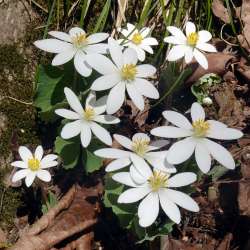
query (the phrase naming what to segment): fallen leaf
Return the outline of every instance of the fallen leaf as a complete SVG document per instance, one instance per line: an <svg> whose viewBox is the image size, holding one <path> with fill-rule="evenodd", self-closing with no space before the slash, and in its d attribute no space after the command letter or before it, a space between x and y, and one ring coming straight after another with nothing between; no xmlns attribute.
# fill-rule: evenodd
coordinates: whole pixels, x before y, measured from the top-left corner
<svg viewBox="0 0 250 250"><path fill-rule="evenodd" d="M250 216L250 183L249 181L247 182L240 182L239 185L238 203L240 212L241 215Z"/></svg>
<svg viewBox="0 0 250 250"><path fill-rule="evenodd" d="M212 7L213 14L225 23L230 23L230 18L228 14L227 8L224 7L223 2L224 1L217 0L213 0Z"/></svg>

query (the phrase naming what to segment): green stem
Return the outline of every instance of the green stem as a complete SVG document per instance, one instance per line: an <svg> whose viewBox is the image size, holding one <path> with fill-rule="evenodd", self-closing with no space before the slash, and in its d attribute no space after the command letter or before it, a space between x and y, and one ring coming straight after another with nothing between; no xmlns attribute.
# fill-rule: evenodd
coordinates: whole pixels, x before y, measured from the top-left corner
<svg viewBox="0 0 250 250"><path fill-rule="evenodd" d="M50 25L52 20L54 8L55 8L56 0L54 0L51 7L48 18L45 28L43 36L43 38L44 40L47 36L48 32L48 28Z"/></svg>

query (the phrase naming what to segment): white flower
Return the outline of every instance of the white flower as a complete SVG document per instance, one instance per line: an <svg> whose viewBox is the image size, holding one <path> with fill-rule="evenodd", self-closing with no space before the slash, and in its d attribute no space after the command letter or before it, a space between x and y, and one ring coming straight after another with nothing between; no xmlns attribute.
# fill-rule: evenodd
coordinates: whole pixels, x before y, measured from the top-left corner
<svg viewBox="0 0 250 250"><path fill-rule="evenodd" d="M112 178L116 181L123 184L133 188L131 188L125 191L120 195L118 199L118 203L133 203L138 201L142 199L138 207L138 212L139 222L140 226L145 227L152 225L157 218L159 212L160 206L161 206L166 215L173 221L176 223L180 223L181 217L179 209L177 205L189 211L198 212L199 208L196 202L190 197L186 194L182 192L171 189L173 188L182 187L190 184L196 181L196 174L189 172L185 172L177 174L170 178L170 174L156 170L152 172L149 167L148 170L143 173L143 178L144 182L139 185L135 183L131 177L130 173L126 172L121 172L113 175Z"/></svg>
<svg viewBox="0 0 250 250"><path fill-rule="evenodd" d="M106 172L114 171L118 170L130 165L130 171L131 175L135 182L140 183L144 181L143 174L145 172L149 169L148 163L152 165L155 168L162 171L170 173L177 172L174 166L169 164L166 160L167 151L156 151L168 144L168 141L164 140L158 140L151 143L149 136L143 133L135 133L131 140L124 136L118 134L114 134L115 140L127 150L118 149L112 148L106 148L100 149L94 152L99 157L115 159L115 160L108 164L106 168Z"/></svg>
<svg viewBox="0 0 250 250"><path fill-rule="evenodd" d="M107 53L107 44L101 43L99 42L106 40L110 34L104 33L98 33L92 34L88 36L83 29L76 27L69 29L69 34L63 32L55 31L50 31L49 34L57 39L52 38L35 41L34 44L38 48L48 52L57 54L52 61L52 65L56 66L64 64L74 58L74 65L76 69L81 75L86 77L90 75L92 71L91 67L86 63L85 56L94 53L99 53L103 54Z"/></svg>
<svg viewBox="0 0 250 250"><path fill-rule="evenodd" d="M208 106L213 104L213 102L211 98L210 97L206 97L202 99L202 103L205 105L209 105Z"/></svg>
<svg viewBox="0 0 250 250"><path fill-rule="evenodd" d="M55 112L58 115L70 120L75 120L75 121L67 123L63 128L61 132L61 138L68 139L74 137L80 134L81 142L83 147L87 147L91 140L91 130L94 135L107 145L112 145L112 139L109 132L105 128L101 127L98 123L107 124L115 124L120 122L119 119L111 115L102 115L106 109L106 96L103 97L96 101L96 97L94 92L91 92L87 98L85 108L83 108L78 98L73 91L66 87L64 90L65 95L68 102L73 111L65 109L56 109Z"/></svg>
<svg viewBox="0 0 250 250"><path fill-rule="evenodd" d="M231 154L222 146L208 139L209 138L223 140L232 140L237 139L243 136L243 133L237 129L229 128L224 124L218 121L212 120L205 120L205 111L199 103L193 103L191 109L192 125L188 120L188 119L181 114L173 111L164 111L163 116L170 122L176 126L163 126L151 130L151 134L162 137L169 138L179 138L188 137L175 143L170 148L167 157L168 162L172 164L179 164L187 160L193 153L195 150L195 158L198 166L202 172L206 173L210 170L211 164L211 156L222 165L229 169L235 169L235 163Z"/></svg>
<svg viewBox="0 0 250 250"><path fill-rule="evenodd" d="M123 46L125 46L131 48L135 50L140 61L144 61L145 59L145 51L151 54L153 54L153 50L152 50L151 46L158 45L158 41L154 38L153 37L149 37L150 29L151 28L145 27L139 30L133 25L129 23L127 23L127 29L125 29L119 28L118 31L121 32L124 37L124 39L119 39L118 42Z"/></svg>
<svg viewBox="0 0 250 250"><path fill-rule="evenodd" d="M53 154L49 154L43 157L44 153L42 146L37 146L37 147L34 154L26 147L24 146L20 146L18 151L21 158L21 160L19 161L15 161L11 163L11 166L19 168L22 168L13 175L12 182L16 182L24 178L25 178L25 183L27 187L31 186L35 178L37 177L43 181L48 182L51 180L51 176L49 172L45 169L58 165L57 159L57 155Z"/></svg>
<svg viewBox="0 0 250 250"><path fill-rule="evenodd" d="M211 33L205 30L203 30L196 32L196 26L191 22L186 22L186 37L180 29L173 26L167 26L167 30L173 35L168 37L164 38L164 41L175 45L170 51L166 59L170 61L175 61L185 56L185 62L190 63L194 56L197 61L204 69L208 69L208 62L205 56L201 51L210 52L217 52L216 48L212 45L207 43L212 37Z"/></svg>
<svg viewBox="0 0 250 250"><path fill-rule="evenodd" d="M156 68L149 64L137 65L137 55L134 49L128 48L122 53L122 47L113 39L109 37L108 43L110 54L113 61L104 56L99 54L87 56L87 62L98 72L103 75L94 81L91 87L92 90L99 91L110 89L107 101L107 113L112 114L116 112L122 105L125 99L125 91L127 90L128 94L134 103L140 110L144 110L144 101L143 96L156 99L160 98L156 87L144 78L153 76L156 71Z"/></svg>

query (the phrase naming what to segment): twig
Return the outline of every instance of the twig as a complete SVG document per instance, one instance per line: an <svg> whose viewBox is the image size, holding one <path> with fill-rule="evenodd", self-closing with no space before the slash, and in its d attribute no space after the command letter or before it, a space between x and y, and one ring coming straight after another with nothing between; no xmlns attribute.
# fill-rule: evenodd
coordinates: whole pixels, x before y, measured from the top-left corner
<svg viewBox="0 0 250 250"><path fill-rule="evenodd" d="M33 102L27 102L17 99L13 97L7 96L3 96L2 99L6 99L4 98L10 99L23 104L28 105L33 105Z"/></svg>

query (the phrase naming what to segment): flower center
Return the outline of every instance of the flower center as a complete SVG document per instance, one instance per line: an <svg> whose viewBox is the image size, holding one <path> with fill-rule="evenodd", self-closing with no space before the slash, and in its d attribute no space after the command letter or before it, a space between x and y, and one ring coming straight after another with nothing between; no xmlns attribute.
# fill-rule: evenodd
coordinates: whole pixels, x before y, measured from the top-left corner
<svg viewBox="0 0 250 250"><path fill-rule="evenodd" d="M121 75L123 79L129 81L134 80L135 76L137 72L136 65L134 64L127 64L123 65L123 66L121 70Z"/></svg>
<svg viewBox="0 0 250 250"><path fill-rule="evenodd" d="M149 177L148 182L151 188L154 192L159 190L161 188L167 187L167 182L170 175L165 173L158 170L154 170L156 171L153 171L153 175Z"/></svg>
<svg viewBox="0 0 250 250"><path fill-rule="evenodd" d="M139 33L135 33L132 38L131 40L134 44L138 45L141 44L141 43L143 39L142 35Z"/></svg>
<svg viewBox="0 0 250 250"><path fill-rule="evenodd" d="M195 121L194 121L192 125L193 126L194 134L195 136L200 137L204 137L207 133L210 127L209 123L208 122L203 120L204 119L199 119Z"/></svg>
<svg viewBox="0 0 250 250"><path fill-rule="evenodd" d="M28 165L29 169L33 171L37 171L40 167L40 161L39 160L35 158L32 158L28 160Z"/></svg>
<svg viewBox="0 0 250 250"><path fill-rule="evenodd" d="M199 37L197 33L195 32L190 33L187 37L187 41L188 45L193 46L195 46L197 43Z"/></svg>
<svg viewBox="0 0 250 250"><path fill-rule="evenodd" d="M93 108L89 107L87 108L83 111L84 120L85 119L88 121L94 120L93 119L95 115L95 112Z"/></svg>
<svg viewBox="0 0 250 250"><path fill-rule="evenodd" d="M146 139L144 139L138 138L140 139L135 139L137 140L133 141L132 145L132 149L136 154L140 156L144 156L144 155L146 152L148 148L149 143L150 141Z"/></svg>
<svg viewBox="0 0 250 250"><path fill-rule="evenodd" d="M86 45L87 45L87 39L86 34L82 33L78 33L80 34L76 34L72 39L72 42L76 48L80 48Z"/></svg>

